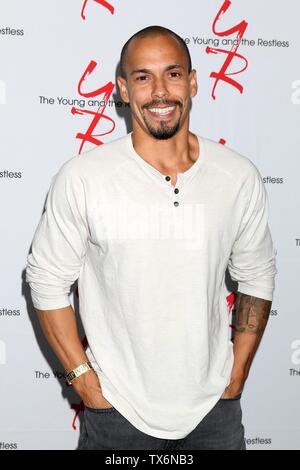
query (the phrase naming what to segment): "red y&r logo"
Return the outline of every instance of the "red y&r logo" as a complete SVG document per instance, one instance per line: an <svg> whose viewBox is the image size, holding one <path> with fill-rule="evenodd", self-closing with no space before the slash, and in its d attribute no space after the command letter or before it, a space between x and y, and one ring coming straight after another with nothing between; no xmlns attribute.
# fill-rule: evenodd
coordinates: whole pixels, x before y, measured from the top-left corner
<svg viewBox="0 0 300 470"><path fill-rule="evenodd" d="M114 14L114 7L110 3L105 0L92 0L95 2L109 10L111 14ZM84 3L82 8L81 15L82 19L85 20L86 18L84 13L85 11L86 6L89 0L84 0Z"/></svg>
<svg viewBox="0 0 300 470"><path fill-rule="evenodd" d="M234 305L236 298L236 294L235 292L231 292L226 298L229 311L230 313Z"/></svg>
<svg viewBox="0 0 300 470"><path fill-rule="evenodd" d="M237 25L225 31L220 32L216 31L216 25L222 15L228 10L231 5L231 0L225 0L213 23L213 33L221 37L225 37L237 33L236 40L230 50L208 47L205 49L207 54L211 53L216 54L222 53L227 55L227 57L219 72L211 72L210 77L215 79L215 83L212 92L212 98L216 100L215 91L217 85L220 80L226 82L240 91L240 93L243 93L243 86L231 77L231 76L239 74L248 68L248 62L245 57L237 53L241 41L247 28L248 24L245 20L242 21ZM245 63L243 68L234 72L226 72L234 58L242 59Z"/></svg>
<svg viewBox="0 0 300 470"><path fill-rule="evenodd" d="M98 109L96 112L91 110L85 109L79 109L72 106L71 113L74 114L84 115L88 114L94 117L93 118L91 123L85 134L81 133L76 133L76 138L81 139L82 141L79 151L79 155L80 154L85 143L85 142L89 142L95 145L100 145L104 143L98 138L108 134L112 133L115 128L115 121L104 113L110 97L114 89L115 85L111 82L106 85L95 90L90 92L83 92L82 90L83 84L89 74L91 74L97 65L96 61L91 61L81 78L78 85L78 92L81 96L89 98L94 97L101 95L105 95L104 96ZM110 130L107 131L100 134L93 134L96 127L99 123L101 119L105 119L111 122L112 126Z"/></svg>
<svg viewBox="0 0 300 470"><path fill-rule="evenodd" d="M227 295L226 299L229 312L228 311L229 315L230 315L233 309L236 299L236 294L233 290L231 293ZM234 328L234 325L232 324L229 325L230 328Z"/></svg>

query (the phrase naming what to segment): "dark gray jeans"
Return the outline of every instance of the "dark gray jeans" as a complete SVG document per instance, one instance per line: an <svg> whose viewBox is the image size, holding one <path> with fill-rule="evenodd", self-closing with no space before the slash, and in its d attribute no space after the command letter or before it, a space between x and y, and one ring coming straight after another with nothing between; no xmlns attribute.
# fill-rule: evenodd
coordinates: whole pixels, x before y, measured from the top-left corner
<svg viewBox="0 0 300 470"><path fill-rule="evenodd" d="M196 427L196 428L185 437L180 439L164 439L151 436L139 430L134 426L119 412L114 407L97 409L85 407L82 429L77 450L182 450L246 450L244 438L244 427L242 423L242 413L240 401L241 395L233 399L220 399L214 407Z"/></svg>

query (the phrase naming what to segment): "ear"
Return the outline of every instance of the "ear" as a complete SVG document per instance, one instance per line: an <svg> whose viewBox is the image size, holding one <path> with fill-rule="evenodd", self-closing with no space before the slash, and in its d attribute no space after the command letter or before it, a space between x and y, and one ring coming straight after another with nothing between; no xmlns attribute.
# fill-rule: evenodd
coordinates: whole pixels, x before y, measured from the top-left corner
<svg viewBox="0 0 300 470"><path fill-rule="evenodd" d="M129 95L128 90L127 83L126 79L121 76L118 76L117 79L118 86L120 91L120 94L122 99L125 103L129 103Z"/></svg>
<svg viewBox="0 0 300 470"><path fill-rule="evenodd" d="M190 96L192 97L196 96L198 89L197 77L197 73L195 69L193 69L190 74L189 76L190 84Z"/></svg>

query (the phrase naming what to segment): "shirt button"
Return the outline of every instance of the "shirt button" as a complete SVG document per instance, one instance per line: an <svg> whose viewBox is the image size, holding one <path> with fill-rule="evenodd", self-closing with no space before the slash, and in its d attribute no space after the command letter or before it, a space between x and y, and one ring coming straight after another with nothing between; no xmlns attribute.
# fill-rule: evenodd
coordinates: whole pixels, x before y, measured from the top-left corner
<svg viewBox="0 0 300 470"><path fill-rule="evenodd" d="M165 179L166 181L170 181L171 179L171 177L170 176L166 176Z"/></svg>
<svg viewBox="0 0 300 470"><path fill-rule="evenodd" d="M179 204L178 200L177 202L176 200L174 203L174 207L175 205L177 207Z"/></svg>
<svg viewBox="0 0 300 470"><path fill-rule="evenodd" d="M179 193L179 189L177 188L175 188L174 191L175 194L178 194Z"/></svg>

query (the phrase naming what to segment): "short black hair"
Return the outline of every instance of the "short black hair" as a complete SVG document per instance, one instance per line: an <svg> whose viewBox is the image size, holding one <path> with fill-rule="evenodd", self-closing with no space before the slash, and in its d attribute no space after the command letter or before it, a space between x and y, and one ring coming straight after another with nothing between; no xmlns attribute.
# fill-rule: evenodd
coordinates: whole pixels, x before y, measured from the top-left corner
<svg viewBox="0 0 300 470"><path fill-rule="evenodd" d="M125 63L127 50L132 40L137 38L138 39L143 38L149 36L164 35L168 35L174 38L178 42L180 46L184 51L187 60L188 66L188 73L190 73L192 69L192 63L190 53L186 43L178 34L171 30L167 28L160 26L149 26L137 32L127 40L122 49L120 57L120 72L122 77L126 79L125 67Z"/></svg>

